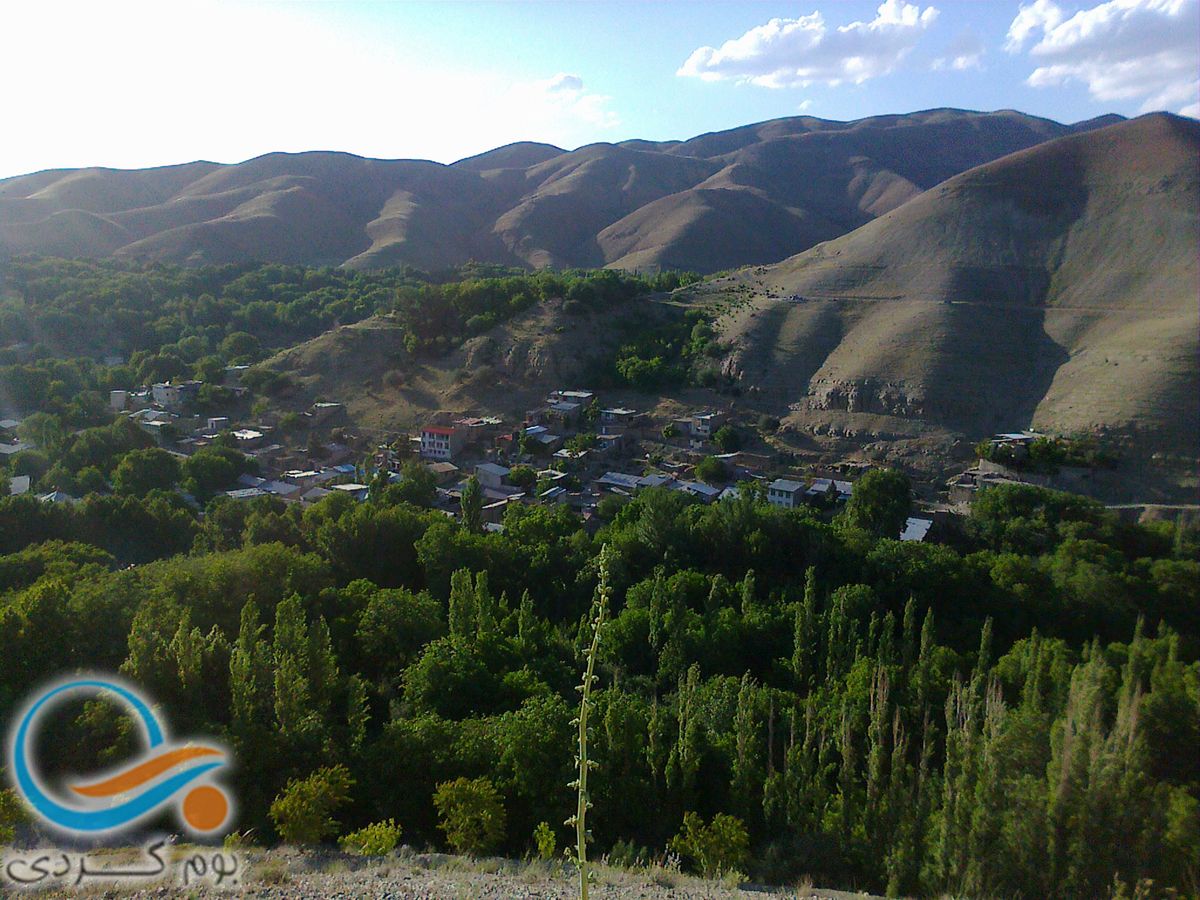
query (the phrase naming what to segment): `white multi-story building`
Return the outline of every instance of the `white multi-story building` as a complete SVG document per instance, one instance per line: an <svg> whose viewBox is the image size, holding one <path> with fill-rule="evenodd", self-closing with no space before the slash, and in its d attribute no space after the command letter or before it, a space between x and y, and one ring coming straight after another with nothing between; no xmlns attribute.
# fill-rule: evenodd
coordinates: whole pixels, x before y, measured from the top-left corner
<svg viewBox="0 0 1200 900"><path fill-rule="evenodd" d="M452 426L430 425L422 428L421 435L420 452L421 458L450 461L461 451L465 441L463 431L459 428Z"/></svg>

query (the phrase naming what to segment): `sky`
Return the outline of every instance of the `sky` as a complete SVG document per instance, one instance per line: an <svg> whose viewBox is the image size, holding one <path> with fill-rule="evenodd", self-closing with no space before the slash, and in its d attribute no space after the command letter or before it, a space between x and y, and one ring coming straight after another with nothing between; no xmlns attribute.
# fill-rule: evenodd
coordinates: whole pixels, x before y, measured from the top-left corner
<svg viewBox="0 0 1200 900"><path fill-rule="evenodd" d="M241 2L230 0L58 3L48 0L0 1L0 178L49 168L95 166L137 168L203 159L231 163L272 151L337 150L380 158L423 158L446 163L518 140L544 141L569 149L599 141L680 139L768 119L801 114L840 120L934 108L1015 109L1069 123L1112 112L1130 116L1160 109L1200 118L1200 0L935 0L931 2L832 0L721 0L561 0L557 2Z"/></svg>

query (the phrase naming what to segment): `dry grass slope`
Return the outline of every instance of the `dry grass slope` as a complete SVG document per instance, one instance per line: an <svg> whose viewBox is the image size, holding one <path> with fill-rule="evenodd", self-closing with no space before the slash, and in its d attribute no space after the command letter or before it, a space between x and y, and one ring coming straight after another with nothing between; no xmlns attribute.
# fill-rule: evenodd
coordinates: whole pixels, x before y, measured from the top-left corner
<svg viewBox="0 0 1200 900"><path fill-rule="evenodd" d="M1157 113L1040 145L961 174L856 230L767 269L747 270L706 288L711 293L733 292L751 300L721 322L736 348L728 365L764 400L791 404L797 417L882 415L915 428L932 425L975 437L997 428L1036 427L1059 431L1106 430L1139 437L1137 446L1195 458L1200 436L1198 348L1200 280L1196 251L1200 243L1200 123Z"/></svg>

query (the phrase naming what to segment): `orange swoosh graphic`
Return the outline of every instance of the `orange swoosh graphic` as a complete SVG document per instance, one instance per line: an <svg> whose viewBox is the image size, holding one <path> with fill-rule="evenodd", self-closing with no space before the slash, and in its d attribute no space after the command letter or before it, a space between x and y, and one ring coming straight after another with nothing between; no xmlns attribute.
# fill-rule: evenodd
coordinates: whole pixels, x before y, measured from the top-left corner
<svg viewBox="0 0 1200 900"><path fill-rule="evenodd" d="M113 777L94 784L70 787L74 792L83 796L96 797L110 796L127 791L138 786L181 763L199 757L213 755L220 755L220 751L208 747L198 746L182 748L165 752Z"/></svg>

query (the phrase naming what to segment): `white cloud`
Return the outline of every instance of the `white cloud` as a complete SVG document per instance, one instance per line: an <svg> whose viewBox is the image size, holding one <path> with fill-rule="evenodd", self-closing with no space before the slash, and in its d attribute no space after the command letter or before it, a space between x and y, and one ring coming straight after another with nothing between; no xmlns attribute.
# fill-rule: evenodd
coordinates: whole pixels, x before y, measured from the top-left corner
<svg viewBox="0 0 1200 900"><path fill-rule="evenodd" d="M934 59L931 64L932 70L945 70L962 71L982 68L982 58L985 53L984 45L978 37L971 31L964 31L945 50L942 55Z"/></svg>
<svg viewBox="0 0 1200 900"><path fill-rule="evenodd" d="M847 82L858 84L893 71L938 16L938 9L896 0L886 0L878 8L875 19L829 28L820 11L792 19L775 18L718 47L700 47L693 52L675 74L710 81L728 80L775 88L806 86L818 81L834 86Z"/></svg>
<svg viewBox="0 0 1200 900"><path fill-rule="evenodd" d="M1188 116L1200 111L1200 46L1196 40L1200 25L1200 0L1112 0L1068 15L1051 0L1039 0L1031 6L1022 6L1010 26L1006 47L1011 52L1022 52L1031 39L1036 41L1029 50L1030 57L1039 64L1026 80L1033 87L1057 86L1072 81L1084 83L1093 98L1102 101L1140 101L1142 111L1176 109Z"/></svg>
<svg viewBox="0 0 1200 900"><path fill-rule="evenodd" d="M797 105L796 109L800 112L807 112L812 108L813 104L813 100L807 99Z"/></svg>
<svg viewBox="0 0 1200 900"><path fill-rule="evenodd" d="M1019 50L1030 36L1040 29L1047 31L1054 29L1062 20L1062 12L1052 0L1038 0L1029 6L1022 5L1009 28L1005 48L1011 52Z"/></svg>
<svg viewBox="0 0 1200 900"><path fill-rule="evenodd" d="M526 111L524 115L551 120L560 119L573 120L602 129L610 129L619 125L619 117L610 109L611 97L593 92L586 88L581 77L574 74L560 73L548 80L514 84L508 92L508 99Z"/></svg>
<svg viewBox="0 0 1200 900"><path fill-rule="evenodd" d="M367 156L425 158L448 162L516 140L538 140L571 147L594 140L597 130L617 125L610 98L586 87L580 74L561 73L542 81L517 81L509 74L467 69L450 61L421 57L420 48L338 26L320 5L193 0L54 3L0 4L0 83L3 87L6 128L0 146L0 177L48 168L99 165L129 168L205 159L230 163L271 151L343 150Z"/></svg>

